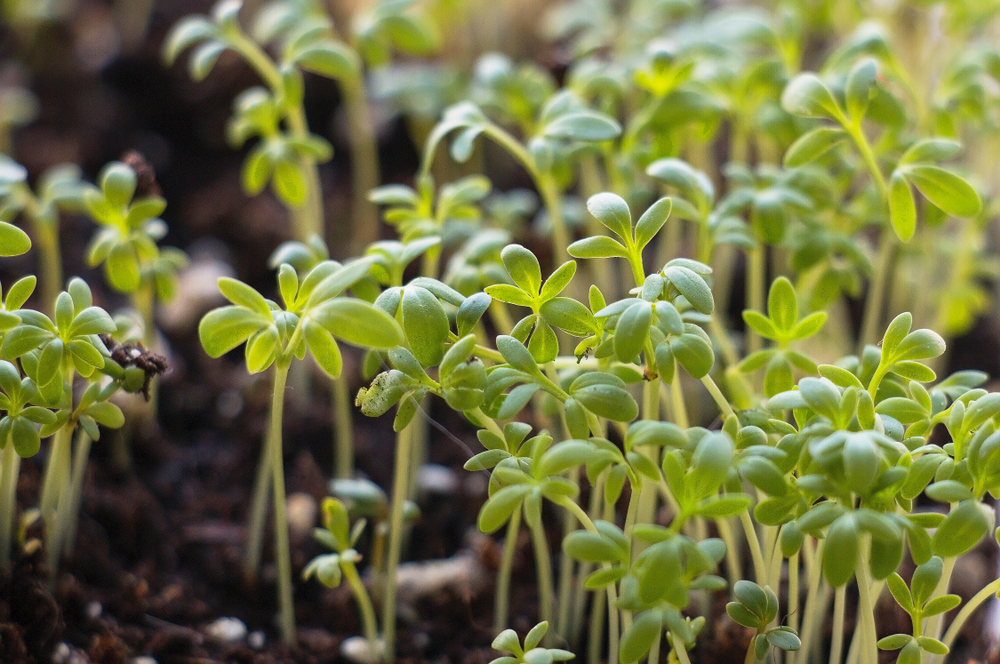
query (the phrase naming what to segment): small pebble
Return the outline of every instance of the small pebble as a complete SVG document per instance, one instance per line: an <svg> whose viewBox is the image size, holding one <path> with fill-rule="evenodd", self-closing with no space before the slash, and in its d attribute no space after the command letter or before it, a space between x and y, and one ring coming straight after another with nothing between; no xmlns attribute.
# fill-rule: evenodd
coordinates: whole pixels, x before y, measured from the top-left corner
<svg viewBox="0 0 1000 664"><path fill-rule="evenodd" d="M417 476L417 485L420 491L442 495L453 495L459 487L459 480L456 473L451 469L445 466L436 464L425 464L419 468Z"/></svg>
<svg viewBox="0 0 1000 664"><path fill-rule="evenodd" d="M103 608L100 602L96 601L91 601L86 605L85 612L87 617L91 620L95 620L101 616L103 611Z"/></svg>
<svg viewBox="0 0 1000 664"><path fill-rule="evenodd" d="M148 656L138 656L140 657L135 657L129 660L129 664L159 664L155 658Z"/></svg>
<svg viewBox="0 0 1000 664"><path fill-rule="evenodd" d="M416 648L421 651L425 649L430 645L431 641L430 635L426 632L421 631L416 633L413 638L413 643Z"/></svg>
<svg viewBox="0 0 1000 664"><path fill-rule="evenodd" d="M358 636L353 636L345 640L341 645L341 653L344 657L357 664L372 664L378 661L377 653L373 651L372 647L365 638ZM381 649L381 641L378 648Z"/></svg>
<svg viewBox="0 0 1000 664"><path fill-rule="evenodd" d="M217 641L228 644L236 643L243 640L247 635L247 627L242 621L236 618L223 617L206 626L204 630L207 636Z"/></svg>
<svg viewBox="0 0 1000 664"><path fill-rule="evenodd" d="M51 657L52 664L66 664L70 656L71 652L69 645L64 642L60 642L56 647Z"/></svg>
<svg viewBox="0 0 1000 664"><path fill-rule="evenodd" d="M250 633L247 637L247 643L249 647L255 650L261 650L265 644L265 635L261 630L257 630Z"/></svg>
<svg viewBox="0 0 1000 664"><path fill-rule="evenodd" d="M293 539L302 540L309 536L316 521L318 510L317 502L312 495L304 493L293 493L287 497L287 511L290 534Z"/></svg>

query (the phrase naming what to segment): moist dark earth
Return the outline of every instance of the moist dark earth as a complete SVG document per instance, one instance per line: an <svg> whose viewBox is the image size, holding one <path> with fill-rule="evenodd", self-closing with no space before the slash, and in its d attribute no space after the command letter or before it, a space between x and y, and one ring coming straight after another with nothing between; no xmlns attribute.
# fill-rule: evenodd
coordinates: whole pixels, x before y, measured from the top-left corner
<svg viewBox="0 0 1000 664"><path fill-rule="evenodd" d="M28 544L10 574L0 578L0 663L101 663L163 664L276 663L318 664L343 661L341 642L362 630L347 587L329 590L314 582L296 583L298 643L291 649L277 643L274 568L268 559L257 583L245 580L241 564L247 508L270 400L268 376L247 376L239 353L213 362L202 353L196 334L196 319L215 302L193 291L181 291L185 304L161 317L164 349L171 368L161 380L157 421L139 398L125 403L130 416L125 432L106 432L92 450L75 550L50 580L37 524L27 530ZM258 81L237 58L224 55L207 81L192 84L182 66L165 69L158 54L166 30L184 14L208 11L210 3L192 0L156 2L147 37L135 45L108 46L97 37L111 24L111 3L82 0L70 19L26 33L0 23L0 80L30 86L40 98L39 119L15 133L14 155L35 177L56 162L76 162L92 180L103 164L136 149L152 164L169 206L164 216L171 229L164 243L185 248L210 276L221 266L266 293L275 289L267 255L289 235L285 210L268 194L248 200L239 189L240 155L224 144L224 128L233 96ZM431 429L429 462L443 466L450 481L420 494L421 517L411 528L406 558L428 567L411 569L409 578L426 578L438 564L466 571L437 585L403 584L398 651L399 661L481 663L491 661L493 578L500 556L498 541L477 534L474 520L486 493L483 478L461 470L469 451ZM325 497L332 462L329 399L324 382L314 375L312 390L290 394L284 439L289 490L303 506ZM341 246L349 191L348 165L336 88L330 81L307 79L309 124L334 142L337 157L321 169L332 247ZM357 414L354 420L359 471L384 487L389 485L394 451L390 417L372 421ZM723 595L711 599L709 620L692 660L714 664L742 661L749 635L725 615ZM62 233L67 275L82 274L94 287L98 303L110 310L125 304L118 295L101 290L102 276L84 267L83 250L93 229L87 220L65 216ZM535 582L527 533L522 532L515 566L511 626L523 634L536 620ZM406 182L417 168L416 152L401 121L380 128L384 180ZM978 368L1000 376L997 330L982 325L956 344L951 368ZM966 599L995 575L995 548L983 547L955 577ZM981 618L966 625L967 638L950 661L1000 661L983 637ZM45 451L23 464L17 493L21 507L36 505ZM432 406L430 415L475 450L473 433L449 410ZM293 533L293 565L298 571L320 550L306 531ZM230 644L212 636L218 618L239 618L249 633ZM905 617L883 600L878 609L879 633L907 629ZM33 270L32 254L0 263L3 283ZM525 185L519 174L492 173L499 188ZM550 549L558 552L559 530L551 518ZM356 375L357 356L347 356L347 370ZM894 661L895 653L882 653L882 662Z"/></svg>

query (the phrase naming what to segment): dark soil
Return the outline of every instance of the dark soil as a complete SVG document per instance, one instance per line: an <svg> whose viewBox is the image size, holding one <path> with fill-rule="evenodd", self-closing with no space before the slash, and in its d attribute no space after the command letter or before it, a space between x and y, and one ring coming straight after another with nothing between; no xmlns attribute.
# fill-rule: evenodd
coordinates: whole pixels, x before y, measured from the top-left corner
<svg viewBox="0 0 1000 664"><path fill-rule="evenodd" d="M274 569L268 561L257 584L246 582L241 565L247 510L269 398L267 377L247 377L239 355L212 362L201 351L193 325L167 335L171 369L161 382L159 424L132 425L125 433L109 432L93 447L75 551L51 580L37 541L30 540L11 574L0 579L0 663L126 664L138 656L152 656L159 664L276 663L318 664L340 660L340 642L361 631L355 606L346 588L327 590L314 581L295 585L299 642L291 649L276 643ZM170 206L164 216L172 229L165 243L218 256L233 266L238 277L263 290L275 287L265 259L288 235L285 210L268 195L248 200L239 189L239 155L223 143L224 127L234 95L257 82L239 59L224 55L207 81L192 84L182 65L167 70L158 60L164 32L181 16L210 8L206 0L158 0L146 41L102 58L85 48L110 23L111 2L80 0L78 11L64 21L28 32L0 24L0 59L13 58L26 64L6 68L1 76L28 84L41 98L40 119L15 135L15 155L35 177L48 166L65 161L80 163L91 180L105 163L135 148L151 161ZM492 659L492 576L501 555L494 540L475 536L475 516L484 498L485 484L460 468L469 455L461 446L432 430L429 461L453 469L460 481L450 494L425 497L409 541L408 560L443 560L468 548L481 574L468 584L454 583L400 605L399 661L485 663ZM332 462L328 398L321 380L311 397L291 394L285 435L288 490L323 499ZM328 217L342 220L347 200L347 152L336 130L338 98L330 82L309 79L309 123L334 140L337 157L322 169ZM393 442L390 421L356 417L358 469L384 487L392 474ZM712 599L709 622L694 658L715 664L743 661L748 635L726 617L722 597ZM510 621L522 634L535 623L536 603L529 541L521 537ZM416 168L416 154L400 122L387 124L381 141L386 181L406 181ZM101 277L84 267L82 254L92 229L84 219L66 218L62 229L68 271L101 285ZM204 628L222 616L240 618L252 635L232 645L210 639ZM44 453L24 463L18 491L21 506L35 505ZM431 415L473 448L475 440L456 415L434 405ZM321 550L307 537L292 543L296 571ZM30 256L2 264L3 281L33 269ZM958 351L955 364L1000 372ZM110 309L124 303L116 294L96 292L99 303ZM985 644L978 638L968 655L986 660ZM135 400L131 422L140 422L146 406ZM883 624L898 624L899 616L882 607ZM997 345L995 330L976 331L980 338ZM335 227L329 239L336 250L341 232ZM558 533L554 527L549 545L558 552ZM28 538L41 536L34 525Z"/></svg>

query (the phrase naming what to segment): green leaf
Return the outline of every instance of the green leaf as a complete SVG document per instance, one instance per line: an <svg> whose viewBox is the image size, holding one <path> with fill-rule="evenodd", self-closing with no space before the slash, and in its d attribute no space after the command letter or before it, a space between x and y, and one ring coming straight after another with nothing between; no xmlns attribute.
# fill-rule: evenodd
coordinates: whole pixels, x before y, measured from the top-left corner
<svg viewBox="0 0 1000 664"><path fill-rule="evenodd" d="M589 198L587 202L587 210L606 227L623 239L632 237L631 213L625 200L615 194L606 192L597 194Z"/></svg>
<svg viewBox="0 0 1000 664"><path fill-rule="evenodd" d="M822 562L824 576L833 587L840 587L849 582L854 575L859 546L859 539L856 525L852 516L848 514L840 517L832 523L827 533Z"/></svg>
<svg viewBox="0 0 1000 664"><path fill-rule="evenodd" d="M789 651L797 651L801 646L801 641L798 636L791 628L785 627L778 627L767 632L766 635L767 642L771 645L782 650Z"/></svg>
<svg viewBox="0 0 1000 664"><path fill-rule="evenodd" d="M279 335L276 326L270 325L260 332L254 334L248 341L246 349L246 361L249 374L258 373L268 368L275 358L278 348Z"/></svg>
<svg viewBox="0 0 1000 664"><path fill-rule="evenodd" d="M668 279L698 312L708 315L714 311L714 299L710 288L703 277L687 267L679 265L668 265L663 272L664 276Z"/></svg>
<svg viewBox="0 0 1000 664"><path fill-rule="evenodd" d="M553 272L544 283L540 291L540 299L545 302L555 297L568 286L576 272L577 266L575 261L567 261Z"/></svg>
<svg viewBox="0 0 1000 664"><path fill-rule="evenodd" d="M343 44L330 40L325 40L313 46L296 54L296 61L304 70L319 74L326 77L342 81L353 81L360 75L361 63L356 53Z"/></svg>
<svg viewBox="0 0 1000 664"><path fill-rule="evenodd" d="M860 123L868 109L869 103L874 95L878 72L875 60L868 57L855 65L848 74L845 89L845 98L848 115L856 125Z"/></svg>
<svg viewBox="0 0 1000 664"><path fill-rule="evenodd" d="M602 535L581 530L577 530L566 536L563 540L562 548L565 553L577 560L596 563L613 562L621 560L622 552L615 543Z"/></svg>
<svg viewBox="0 0 1000 664"><path fill-rule="evenodd" d="M961 597L957 595L944 595L930 600L924 607L922 613L923 617L929 617L950 611L960 605L962 601ZM945 654L946 652L938 654ZM924 647L925 650L929 649Z"/></svg>
<svg viewBox="0 0 1000 664"><path fill-rule="evenodd" d="M323 326L308 318L303 322L304 328L304 336L310 352L316 361L326 374L332 378L337 378L340 374L342 367L342 360L338 344L331 334Z"/></svg>
<svg viewBox="0 0 1000 664"><path fill-rule="evenodd" d="M954 506L936 531L932 539L932 549L935 554L944 558L956 557L972 549L990 529L990 524L976 500L965 500Z"/></svg>
<svg viewBox="0 0 1000 664"><path fill-rule="evenodd" d="M894 231L899 239L904 242L908 242L915 233L917 218L916 206L910 186L901 172L897 171L892 174L889 184L889 197L890 221Z"/></svg>
<svg viewBox="0 0 1000 664"><path fill-rule="evenodd" d="M781 102L784 109L791 114L803 117L838 119L842 116L830 90L815 74L805 73L799 75L787 84L782 94Z"/></svg>
<svg viewBox="0 0 1000 664"><path fill-rule="evenodd" d="M899 164L904 164L924 162L937 162L950 159L958 155L961 151L961 144L953 140L941 138L932 138L918 141L903 153Z"/></svg>
<svg viewBox="0 0 1000 664"><path fill-rule="evenodd" d="M640 613L636 616L632 624L623 633L619 649L619 657L622 664L632 664L646 655L649 651L654 641L661 636L663 630L661 612L657 610L648 610Z"/></svg>
<svg viewBox="0 0 1000 664"><path fill-rule="evenodd" d="M539 293L541 285L541 273L538 259L529 250L518 244L507 245L502 251L501 255L504 265L515 284L528 295L535 296Z"/></svg>
<svg viewBox="0 0 1000 664"><path fill-rule="evenodd" d="M913 613L914 607L912 598L910 591L905 582L898 574L894 572L888 576L886 580L890 591L894 598L901 608L908 613ZM903 645L901 644L895 647L888 647L882 646L880 641L880 648L890 650L897 649Z"/></svg>
<svg viewBox="0 0 1000 664"><path fill-rule="evenodd" d="M129 293L138 290L141 280L138 261L135 251L130 243L124 242L113 246L104 265L104 272L111 286L118 291Z"/></svg>
<svg viewBox="0 0 1000 664"><path fill-rule="evenodd" d="M615 354L620 361L628 363L634 361L648 343L652 317L652 308L648 302L640 300L628 308L619 318L615 331L613 339Z"/></svg>
<svg viewBox="0 0 1000 664"><path fill-rule="evenodd" d="M215 36L217 29L214 25L202 16L189 16L184 18L173 27L163 45L162 56L165 63L170 67L183 50L195 43Z"/></svg>
<svg viewBox="0 0 1000 664"><path fill-rule="evenodd" d="M688 374L697 379L702 378L710 372L714 364L714 352L710 343L700 335L691 333L686 333L679 337L671 337L668 343L674 356Z"/></svg>
<svg viewBox="0 0 1000 664"><path fill-rule="evenodd" d="M496 531L509 520L515 509L519 509L524 498L531 489L530 485L520 484L502 488L492 495L482 508L478 518L478 524L481 531L488 534Z"/></svg>
<svg viewBox="0 0 1000 664"><path fill-rule="evenodd" d="M794 288L789 280L783 276L776 279L772 284L769 293L767 305L769 318L780 332L788 333L793 329L798 320L798 310L796 296Z"/></svg>
<svg viewBox="0 0 1000 664"><path fill-rule="evenodd" d="M635 244L640 252L656 235L666 222L672 210L672 199L665 197L660 199L650 206L637 222L635 228Z"/></svg>
<svg viewBox="0 0 1000 664"><path fill-rule="evenodd" d="M898 650L902 648L913 640L912 636L905 634L894 634L880 639L877 643L877 648L884 650Z"/></svg>
<svg viewBox="0 0 1000 664"><path fill-rule="evenodd" d="M274 169L272 181L275 192L284 203L292 207L298 207L304 204L308 195L308 187L302 165L296 161L288 159L279 159L274 164Z"/></svg>
<svg viewBox="0 0 1000 664"><path fill-rule="evenodd" d="M256 312L237 306L227 306L209 312L199 323L199 337L206 352L210 357L217 358L243 343L248 337L273 322Z"/></svg>
<svg viewBox="0 0 1000 664"><path fill-rule="evenodd" d="M513 337L506 335L499 335L496 340L496 344L497 348L507 363L514 368L529 374L530 375L539 375L540 371L532 355L522 343Z"/></svg>
<svg viewBox="0 0 1000 664"><path fill-rule="evenodd" d="M118 162L112 162L101 171L100 178L100 186L109 204L117 208L123 208L130 203L137 187L137 179L135 171L124 163Z"/></svg>
<svg viewBox="0 0 1000 664"><path fill-rule="evenodd" d="M787 150L784 157L784 167L791 168L801 166L819 158L847 138L847 134L841 129L830 127L819 127L799 137Z"/></svg>
<svg viewBox="0 0 1000 664"><path fill-rule="evenodd" d="M936 166L918 164L905 167L905 175L930 202L948 214L960 217L973 217L980 212L982 205L978 194L967 181L951 172Z"/></svg>
<svg viewBox="0 0 1000 664"><path fill-rule="evenodd" d="M775 340L781 336L778 332L771 320L759 312L747 309L742 312L742 316L746 324L753 330L765 338Z"/></svg>
<svg viewBox="0 0 1000 664"><path fill-rule="evenodd" d="M731 602L726 605L726 610L728 614L733 620L739 624L752 629L759 629L760 625L760 619L744 605L738 602Z"/></svg>
<svg viewBox="0 0 1000 664"><path fill-rule="evenodd" d="M265 298L250 286L238 280L227 277L220 277L218 281L218 286L223 295L234 304L247 308L265 317L271 317L271 310Z"/></svg>
<svg viewBox="0 0 1000 664"><path fill-rule="evenodd" d="M575 258L599 258L620 257L624 258L628 257L628 252L622 244L610 237L606 236L592 236L572 243L568 248L568 253Z"/></svg>
<svg viewBox="0 0 1000 664"><path fill-rule="evenodd" d="M0 256L5 257L15 256L23 254L30 250L31 246L31 241L28 235L23 231L17 227L6 222L0 221Z"/></svg>
<svg viewBox="0 0 1000 664"><path fill-rule="evenodd" d="M395 319L366 301L350 298L335 298L311 310L308 316L321 325L334 336L357 346L376 348L390 348L401 345L404 340L403 332Z"/></svg>
<svg viewBox="0 0 1000 664"><path fill-rule="evenodd" d="M543 134L548 137L591 142L604 141L613 139L621 133L621 126L617 121L605 115L591 111L577 111L561 115L544 127Z"/></svg>

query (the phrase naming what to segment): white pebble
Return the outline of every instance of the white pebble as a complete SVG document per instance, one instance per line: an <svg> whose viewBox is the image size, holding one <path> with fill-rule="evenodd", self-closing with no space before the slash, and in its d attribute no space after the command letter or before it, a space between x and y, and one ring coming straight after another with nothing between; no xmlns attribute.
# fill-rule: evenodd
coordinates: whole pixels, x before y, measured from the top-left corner
<svg viewBox="0 0 1000 664"><path fill-rule="evenodd" d="M446 466L435 464L425 464L419 468L417 475L417 485L421 491L434 494L445 495L453 495L459 487L459 480L455 472Z"/></svg>
<svg viewBox="0 0 1000 664"><path fill-rule="evenodd" d="M205 633L214 640L229 644L238 642L244 639L247 635L247 627L242 621L237 618L222 617L205 627Z"/></svg>
<svg viewBox="0 0 1000 664"><path fill-rule="evenodd" d="M358 636L353 636L345 640L341 645L341 654L346 658L357 664L373 664L378 661L378 653L365 638ZM377 648L381 651L382 645L380 640Z"/></svg>
<svg viewBox="0 0 1000 664"><path fill-rule="evenodd" d="M86 605L85 612L88 618L92 620L95 620L101 616L103 611L103 608L100 602L96 601L91 601Z"/></svg>
<svg viewBox="0 0 1000 664"><path fill-rule="evenodd" d="M261 630L257 630L250 633L247 637L247 643L249 647L255 650L261 650L265 644L265 635Z"/></svg>
<svg viewBox="0 0 1000 664"><path fill-rule="evenodd" d="M312 495L299 492L288 496L286 509L290 534L293 539L302 540L309 536L316 521L318 510L317 502Z"/></svg>
<svg viewBox="0 0 1000 664"><path fill-rule="evenodd" d="M155 658L148 656L138 656L140 657L135 657L129 660L129 664L159 664Z"/></svg>

